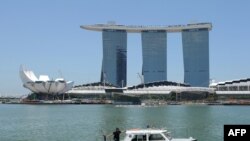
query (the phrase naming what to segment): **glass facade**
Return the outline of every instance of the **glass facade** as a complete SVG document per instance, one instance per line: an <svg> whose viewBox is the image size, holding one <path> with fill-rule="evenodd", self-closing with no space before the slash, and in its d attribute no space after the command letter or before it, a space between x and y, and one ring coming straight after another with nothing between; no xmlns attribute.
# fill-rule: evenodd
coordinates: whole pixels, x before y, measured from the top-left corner
<svg viewBox="0 0 250 141"><path fill-rule="evenodd" d="M191 30L183 30L182 33L183 51L184 71L184 83L188 83L192 86L204 87L208 87L209 85L209 33L208 29L193 29Z"/></svg>
<svg viewBox="0 0 250 141"><path fill-rule="evenodd" d="M144 31L141 33L142 45L143 64L142 69L142 74L144 77L144 83L152 82L156 81L167 80L167 70L166 72L167 66L167 60L166 56L167 52L167 33L164 31Z"/></svg>
<svg viewBox="0 0 250 141"><path fill-rule="evenodd" d="M119 87L125 87L127 83L127 32L124 30L103 30L102 34L103 38L103 60L102 64L101 81L102 82L110 83Z"/></svg>

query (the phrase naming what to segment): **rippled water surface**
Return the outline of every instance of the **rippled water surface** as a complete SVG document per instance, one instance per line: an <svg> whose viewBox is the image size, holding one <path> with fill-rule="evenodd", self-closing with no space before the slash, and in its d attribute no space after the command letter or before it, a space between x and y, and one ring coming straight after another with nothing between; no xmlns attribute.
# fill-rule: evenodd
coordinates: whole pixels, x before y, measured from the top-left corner
<svg viewBox="0 0 250 141"><path fill-rule="evenodd" d="M112 132L117 126L121 129L144 127L148 124L157 127L165 127L171 131L174 137L183 137L192 136L200 141L223 141L223 124L250 124L250 106L218 106L190 105L181 105L157 107L117 107L110 105L14 105L0 104L0 141L96 141L101 139L102 132L107 133Z"/></svg>

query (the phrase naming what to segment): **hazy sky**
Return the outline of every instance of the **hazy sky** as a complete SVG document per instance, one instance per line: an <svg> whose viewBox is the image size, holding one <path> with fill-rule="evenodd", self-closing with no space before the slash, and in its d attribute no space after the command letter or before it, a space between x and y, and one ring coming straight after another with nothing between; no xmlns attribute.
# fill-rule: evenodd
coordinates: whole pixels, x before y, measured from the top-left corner
<svg viewBox="0 0 250 141"><path fill-rule="evenodd" d="M19 76L19 66L22 64L34 71L36 75L43 74L47 74L54 79L63 75L64 78L75 81L75 85L92 82L96 82L100 80L100 76L102 57L102 37L100 32L96 32L80 29L80 25L102 23L107 23L107 21L114 21L118 24L137 25L165 25L186 24L196 22L210 22L214 25L210 35L210 77L218 81L250 77L250 15L250 1L246 0L209 0L205 1L197 0L73 0L23 0L0 0L0 7L0 95L18 95L27 94L29 91L23 88ZM183 78L182 42L180 33L168 33L167 44L168 80L182 82ZM127 65L128 71L128 85L139 84L139 79L136 73L141 72L142 63L141 42L141 38L140 34L128 33L128 61Z"/></svg>

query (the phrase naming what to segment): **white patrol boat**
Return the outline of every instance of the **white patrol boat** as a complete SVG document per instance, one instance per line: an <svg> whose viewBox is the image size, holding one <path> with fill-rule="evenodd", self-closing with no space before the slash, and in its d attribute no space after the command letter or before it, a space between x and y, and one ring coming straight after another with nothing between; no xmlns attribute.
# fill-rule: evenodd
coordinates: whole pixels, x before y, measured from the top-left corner
<svg viewBox="0 0 250 141"><path fill-rule="evenodd" d="M197 140L191 137L187 138L173 138L170 136L170 132L169 132L165 129L157 129L151 128L148 128L144 129L134 129L126 130L125 132L125 136L123 140L120 141L197 141ZM103 140L106 141L106 138Z"/></svg>

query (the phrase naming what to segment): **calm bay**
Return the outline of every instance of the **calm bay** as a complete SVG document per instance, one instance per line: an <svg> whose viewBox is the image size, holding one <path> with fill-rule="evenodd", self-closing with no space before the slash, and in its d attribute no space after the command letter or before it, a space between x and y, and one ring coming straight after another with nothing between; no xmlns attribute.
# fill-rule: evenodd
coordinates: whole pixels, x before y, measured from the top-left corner
<svg viewBox="0 0 250 141"><path fill-rule="evenodd" d="M195 105L172 105L156 107L139 107L135 106L125 107L116 107L112 105L18 105L0 104L0 141L97 141L102 140L102 133L111 133L117 126L122 130L130 128L143 128L149 125L156 127L166 128L170 131L174 137L187 137L191 136L198 139L198 141L223 141L223 124L250 124L250 106L217 106Z"/></svg>

